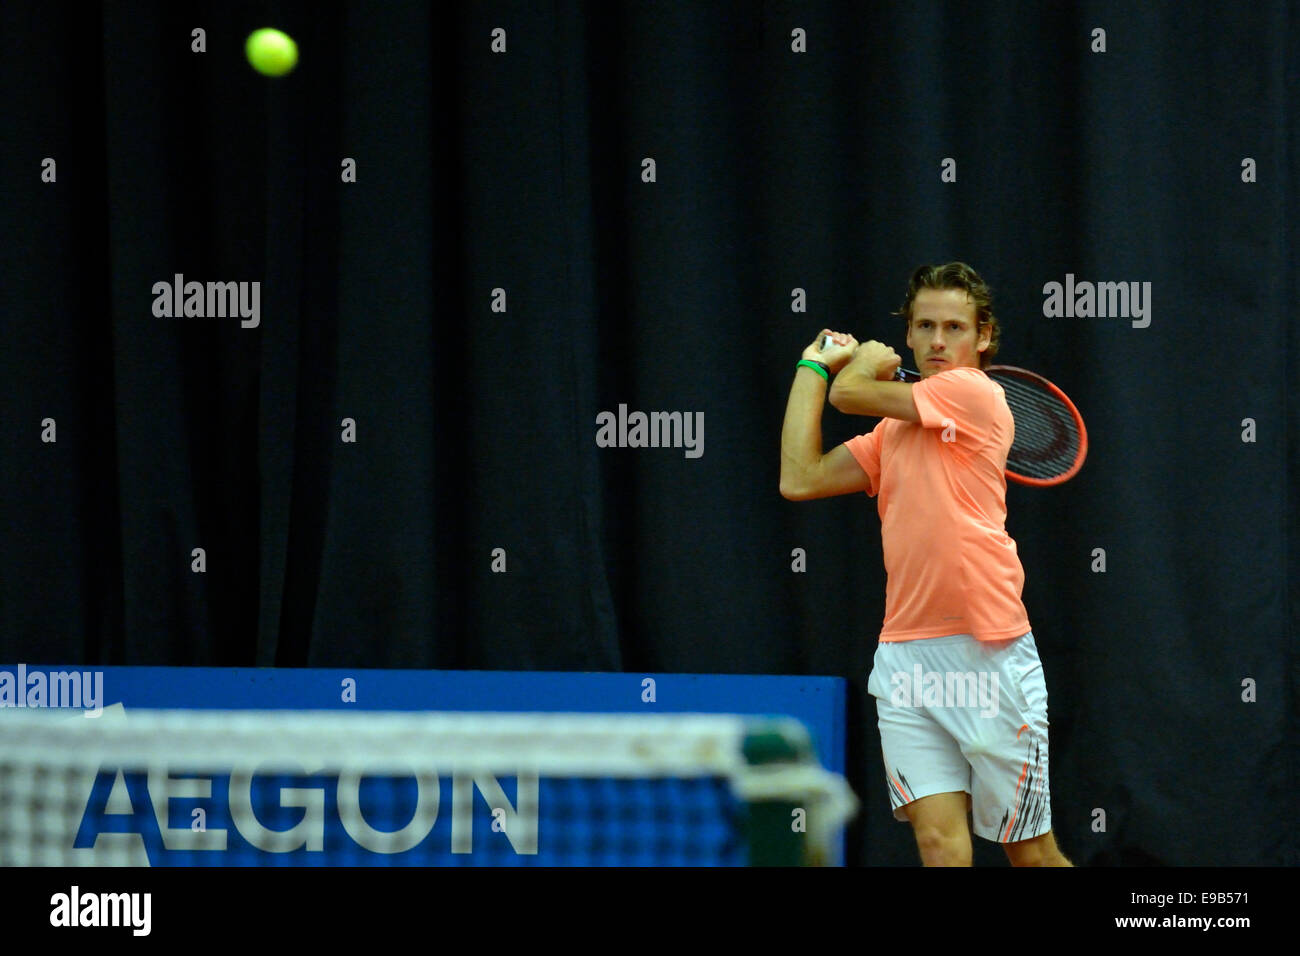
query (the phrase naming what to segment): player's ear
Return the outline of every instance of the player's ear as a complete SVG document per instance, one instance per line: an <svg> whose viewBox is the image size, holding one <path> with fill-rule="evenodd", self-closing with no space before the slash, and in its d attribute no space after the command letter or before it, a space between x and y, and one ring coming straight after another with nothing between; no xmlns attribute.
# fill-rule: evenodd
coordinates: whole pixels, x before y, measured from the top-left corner
<svg viewBox="0 0 1300 956"><path fill-rule="evenodd" d="M977 352L983 352L989 347L991 340L991 326L986 323L981 325L977 342Z"/></svg>

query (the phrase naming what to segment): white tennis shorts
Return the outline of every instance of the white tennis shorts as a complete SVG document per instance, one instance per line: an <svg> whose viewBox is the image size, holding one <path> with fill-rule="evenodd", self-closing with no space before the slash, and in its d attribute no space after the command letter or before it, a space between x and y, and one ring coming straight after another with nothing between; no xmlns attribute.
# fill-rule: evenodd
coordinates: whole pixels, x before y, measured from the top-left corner
<svg viewBox="0 0 1300 956"><path fill-rule="evenodd" d="M895 818L906 821L902 806L927 795L963 791L970 795L973 832L997 843L1018 842L1051 830L1048 761L1047 691L1032 631L1018 638L984 643L967 634L878 644L867 689L876 699L887 784Z"/></svg>

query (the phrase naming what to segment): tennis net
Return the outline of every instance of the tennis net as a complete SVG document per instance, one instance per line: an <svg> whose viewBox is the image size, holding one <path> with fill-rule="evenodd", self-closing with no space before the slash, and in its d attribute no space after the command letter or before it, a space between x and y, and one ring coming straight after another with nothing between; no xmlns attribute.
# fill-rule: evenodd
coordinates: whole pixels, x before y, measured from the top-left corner
<svg viewBox="0 0 1300 956"><path fill-rule="evenodd" d="M377 865L742 865L838 863L841 829L857 808L846 781L816 764L805 727L792 719L762 720L729 715L520 714L267 711L107 711L96 720L49 709L0 709L0 865L40 866L133 865L230 866Z"/></svg>

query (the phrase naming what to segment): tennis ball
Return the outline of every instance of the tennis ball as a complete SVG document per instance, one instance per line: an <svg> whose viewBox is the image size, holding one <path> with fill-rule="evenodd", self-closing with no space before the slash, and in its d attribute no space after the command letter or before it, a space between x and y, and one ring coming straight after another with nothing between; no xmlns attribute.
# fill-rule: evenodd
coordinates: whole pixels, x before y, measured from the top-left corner
<svg viewBox="0 0 1300 956"><path fill-rule="evenodd" d="M296 65L298 53L296 43L282 31L272 28L262 28L250 33L245 46L247 59L254 69L264 75L274 77L282 76L290 72Z"/></svg>

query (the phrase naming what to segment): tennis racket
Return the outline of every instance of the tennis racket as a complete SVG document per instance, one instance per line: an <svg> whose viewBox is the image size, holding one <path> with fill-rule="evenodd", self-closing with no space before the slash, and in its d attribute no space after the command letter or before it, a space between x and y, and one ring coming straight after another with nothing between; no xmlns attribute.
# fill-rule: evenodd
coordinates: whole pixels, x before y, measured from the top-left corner
<svg viewBox="0 0 1300 956"><path fill-rule="evenodd" d="M1085 424L1077 408L1061 389L1042 376L1019 367L992 364L982 371L1002 387L1014 422L1014 439L1008 454L1005 470L1007 479L1024 485L1042 487L1058 485L1073 478L1082 467L1089 449ZM897 381L916 382L921 380L920 374L900 367L893 376Z"/></svg>
<svg viewBox="0 0 1300 956"><path fill-rule="evenodd" d="M1007 458L1005 473L1009 480L1028 486L1045 487L1062 484L1076 475L1086 459L1088 442L1085 424L1077 408L1060 388L1036 373L1014 366L992 365L982 370L1002 387L1014 422L1014 439ZM899 367L894 374L895 381L918 382L922 377L919 373ZM829 337L822 337L822 348L829 344Z"/></svg>

